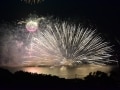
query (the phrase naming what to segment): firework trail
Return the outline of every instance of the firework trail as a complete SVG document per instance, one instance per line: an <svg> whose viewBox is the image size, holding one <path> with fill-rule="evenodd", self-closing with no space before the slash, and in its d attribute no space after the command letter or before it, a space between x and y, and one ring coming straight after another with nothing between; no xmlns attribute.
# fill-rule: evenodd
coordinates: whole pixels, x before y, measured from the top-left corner
<svg viewBox="0 0 120 90"><path fill-rule="evenodd" d="M6 32L4 36L1 40L2 45L3 43L1 55L3 60L3 61L7 60L7 62L14 62L20 65L34 65L32 66L41 65L67 65L69 66L83 64L92 64L103 65L108 64L113 62L117 62L114 60L110 60L111 54L112 50L113 51L111 46L109 46L109 43L104 41L98 34L96 34L95 30L90 29L81 27L81 25L77 26L72 24L68 24L67 22L63 22L59 23L57 21L53 21L49 19L43 18L45 19L31 19L24 23L26 23L25 25L21 24L15 28L16 27L11 27L7 28L12 30L7 30L4 28L2 28L6 30ZM7 57L9 58L4 58Z"/></svg>

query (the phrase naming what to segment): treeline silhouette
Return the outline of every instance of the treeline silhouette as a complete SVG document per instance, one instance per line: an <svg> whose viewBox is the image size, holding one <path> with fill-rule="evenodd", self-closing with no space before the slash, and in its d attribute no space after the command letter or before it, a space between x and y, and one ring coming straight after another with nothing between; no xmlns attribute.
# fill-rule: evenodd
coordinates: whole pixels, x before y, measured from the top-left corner
<svg viewBox="0 0 120 90"><path fill-rule="evenodd" d="M111 72L109 76L106 73L99 71L92 73L88 73L90 74L83 79L85 80L77 78L73 79L68 79L60 78L56 76L55 76L40 74L31 73L20 71L15 72L14 74L5 69L0 68L0 86L0 90L2 90L1 88L31 88L29 89L34 88L39 88L43 89L44 88L46 90L46 89L50 89L53 88L53 89L57 88L57 90L60 89L71 89L76 90L76 89L80 90L80 89L84 90L88 89L97 90L120 90L120 73L118 72Z"/></svg>

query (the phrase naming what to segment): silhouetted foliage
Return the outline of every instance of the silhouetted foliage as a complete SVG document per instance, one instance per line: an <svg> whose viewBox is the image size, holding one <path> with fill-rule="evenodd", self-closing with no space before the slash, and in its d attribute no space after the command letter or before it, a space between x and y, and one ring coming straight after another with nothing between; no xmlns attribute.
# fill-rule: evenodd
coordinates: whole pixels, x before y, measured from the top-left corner
<svg viewBox="0 0 120 90"><path fill-rule="evenodd" d="M84 78L84 80L76 78L77 79L68 79L60 78L56 76L47 75L41 74L31 73L20 71L18 71L13 74L9 72L10 71L4 69L0 69L0 86L1 84L0 89L1 87L4 88L12 88L10 87L15 88L15 87L18 88L22 88L26 87L31 88L43 88L47 89L51 88L56 89L54 88L63 89L72 89L77 90L75 89L80 89L85 90L83 89L102 90L117 90L117 89L119 90L120 86L120 75L119 73L111 72L110 76L109 77L106 73L99 71L93 73L89 73L89 75Z"/></svg>

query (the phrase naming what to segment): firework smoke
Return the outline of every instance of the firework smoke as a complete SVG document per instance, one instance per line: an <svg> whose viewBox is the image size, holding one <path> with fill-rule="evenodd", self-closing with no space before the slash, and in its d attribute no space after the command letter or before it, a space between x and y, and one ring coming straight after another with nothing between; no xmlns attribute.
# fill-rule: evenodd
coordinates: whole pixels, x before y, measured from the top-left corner
<svg viewBox="0 0 120 90"><path fill-rule="evenodd" d="M7 25L3 25L0 29L0 33L2 34L0 38L1 38L0 43L0 47L1 51L0 56L1 60L0 61L1 66L4 65L11 65L21 63L22 59L22 57L25 51L24 50L24 46L26 41L25 39L27 35L26 31L20 27L14 27L16 26L5 24Z"/></svg>
<svg viewBox="0 0 120 90"><path fill-rule="evenodd" d="M9 57L10 62L14 62L20 65L46 65L67 65L69 66L83 64L93 64L102 65L113 62L117 62L114 60L110 60L110 58L112 55L110 54L112 50L111 46L109 46L109 43L104 41L100 36L96 34L95 30L94 30L87 28L82 28L81 25L77 26L75 25L69 24L66 22L59 23L51 20L44 19L40 19L40 20L38 23L37 28L38 29L33 32L29 32L29 30L26 30L25 25L21 25L18 27L17 25L17 28L12 28L12 29L9 34L5 34L4 38L2 39L6 39L3 43L2 55L1 55L3 59L4 58L3 62L6 58L7 60L9 59L4 57ZM29 27L35 28L33 27L37 25L31 24L29 25L32 25Z"/></svg>

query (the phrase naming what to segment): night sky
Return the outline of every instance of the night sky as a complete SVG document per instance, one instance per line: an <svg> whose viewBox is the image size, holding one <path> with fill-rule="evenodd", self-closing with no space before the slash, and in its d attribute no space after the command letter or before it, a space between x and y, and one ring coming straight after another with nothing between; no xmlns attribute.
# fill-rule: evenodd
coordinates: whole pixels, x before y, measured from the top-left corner
<svg viewBox="0 0 120 90"><path fill-rule="evenodd" d="M39 16L52 16L62 18L64 21L64 17L65 18L75 19L83 23L87 24L91 24L96 27L98 31L104 35L107 39L111 40L112 43L116 45L116 49L119 53L119 48L118 50L119 45L115 39L120 40L119 30L120 30L119 24L120 16L120 2L116 0L45 0L41 3L32 5L21 2L21 0L0 0L0 21L14 21L22 19L20 18L25 18L30 14L35 14Z"/></svg>
<svg viewBox="0 0 120 90"><path fill-rule="evenodd" d="M26 17L31 13L35 13L36 14L45 16L46 15L50 15L58 17L80 18L82 20L90 21L91 23L96 24L98 28L99 28L105 32L109 32L109 33L113 34L113 30L116 37L116 34L119 38L119 32L118 34L119 28L120 4L120 2L118 2L115 0L44 0L44 2L38 4L32 5L27 4L23 2L20 1L22 0L0 0L0 20L8 20L8 21L20 19Z"/></svg>

